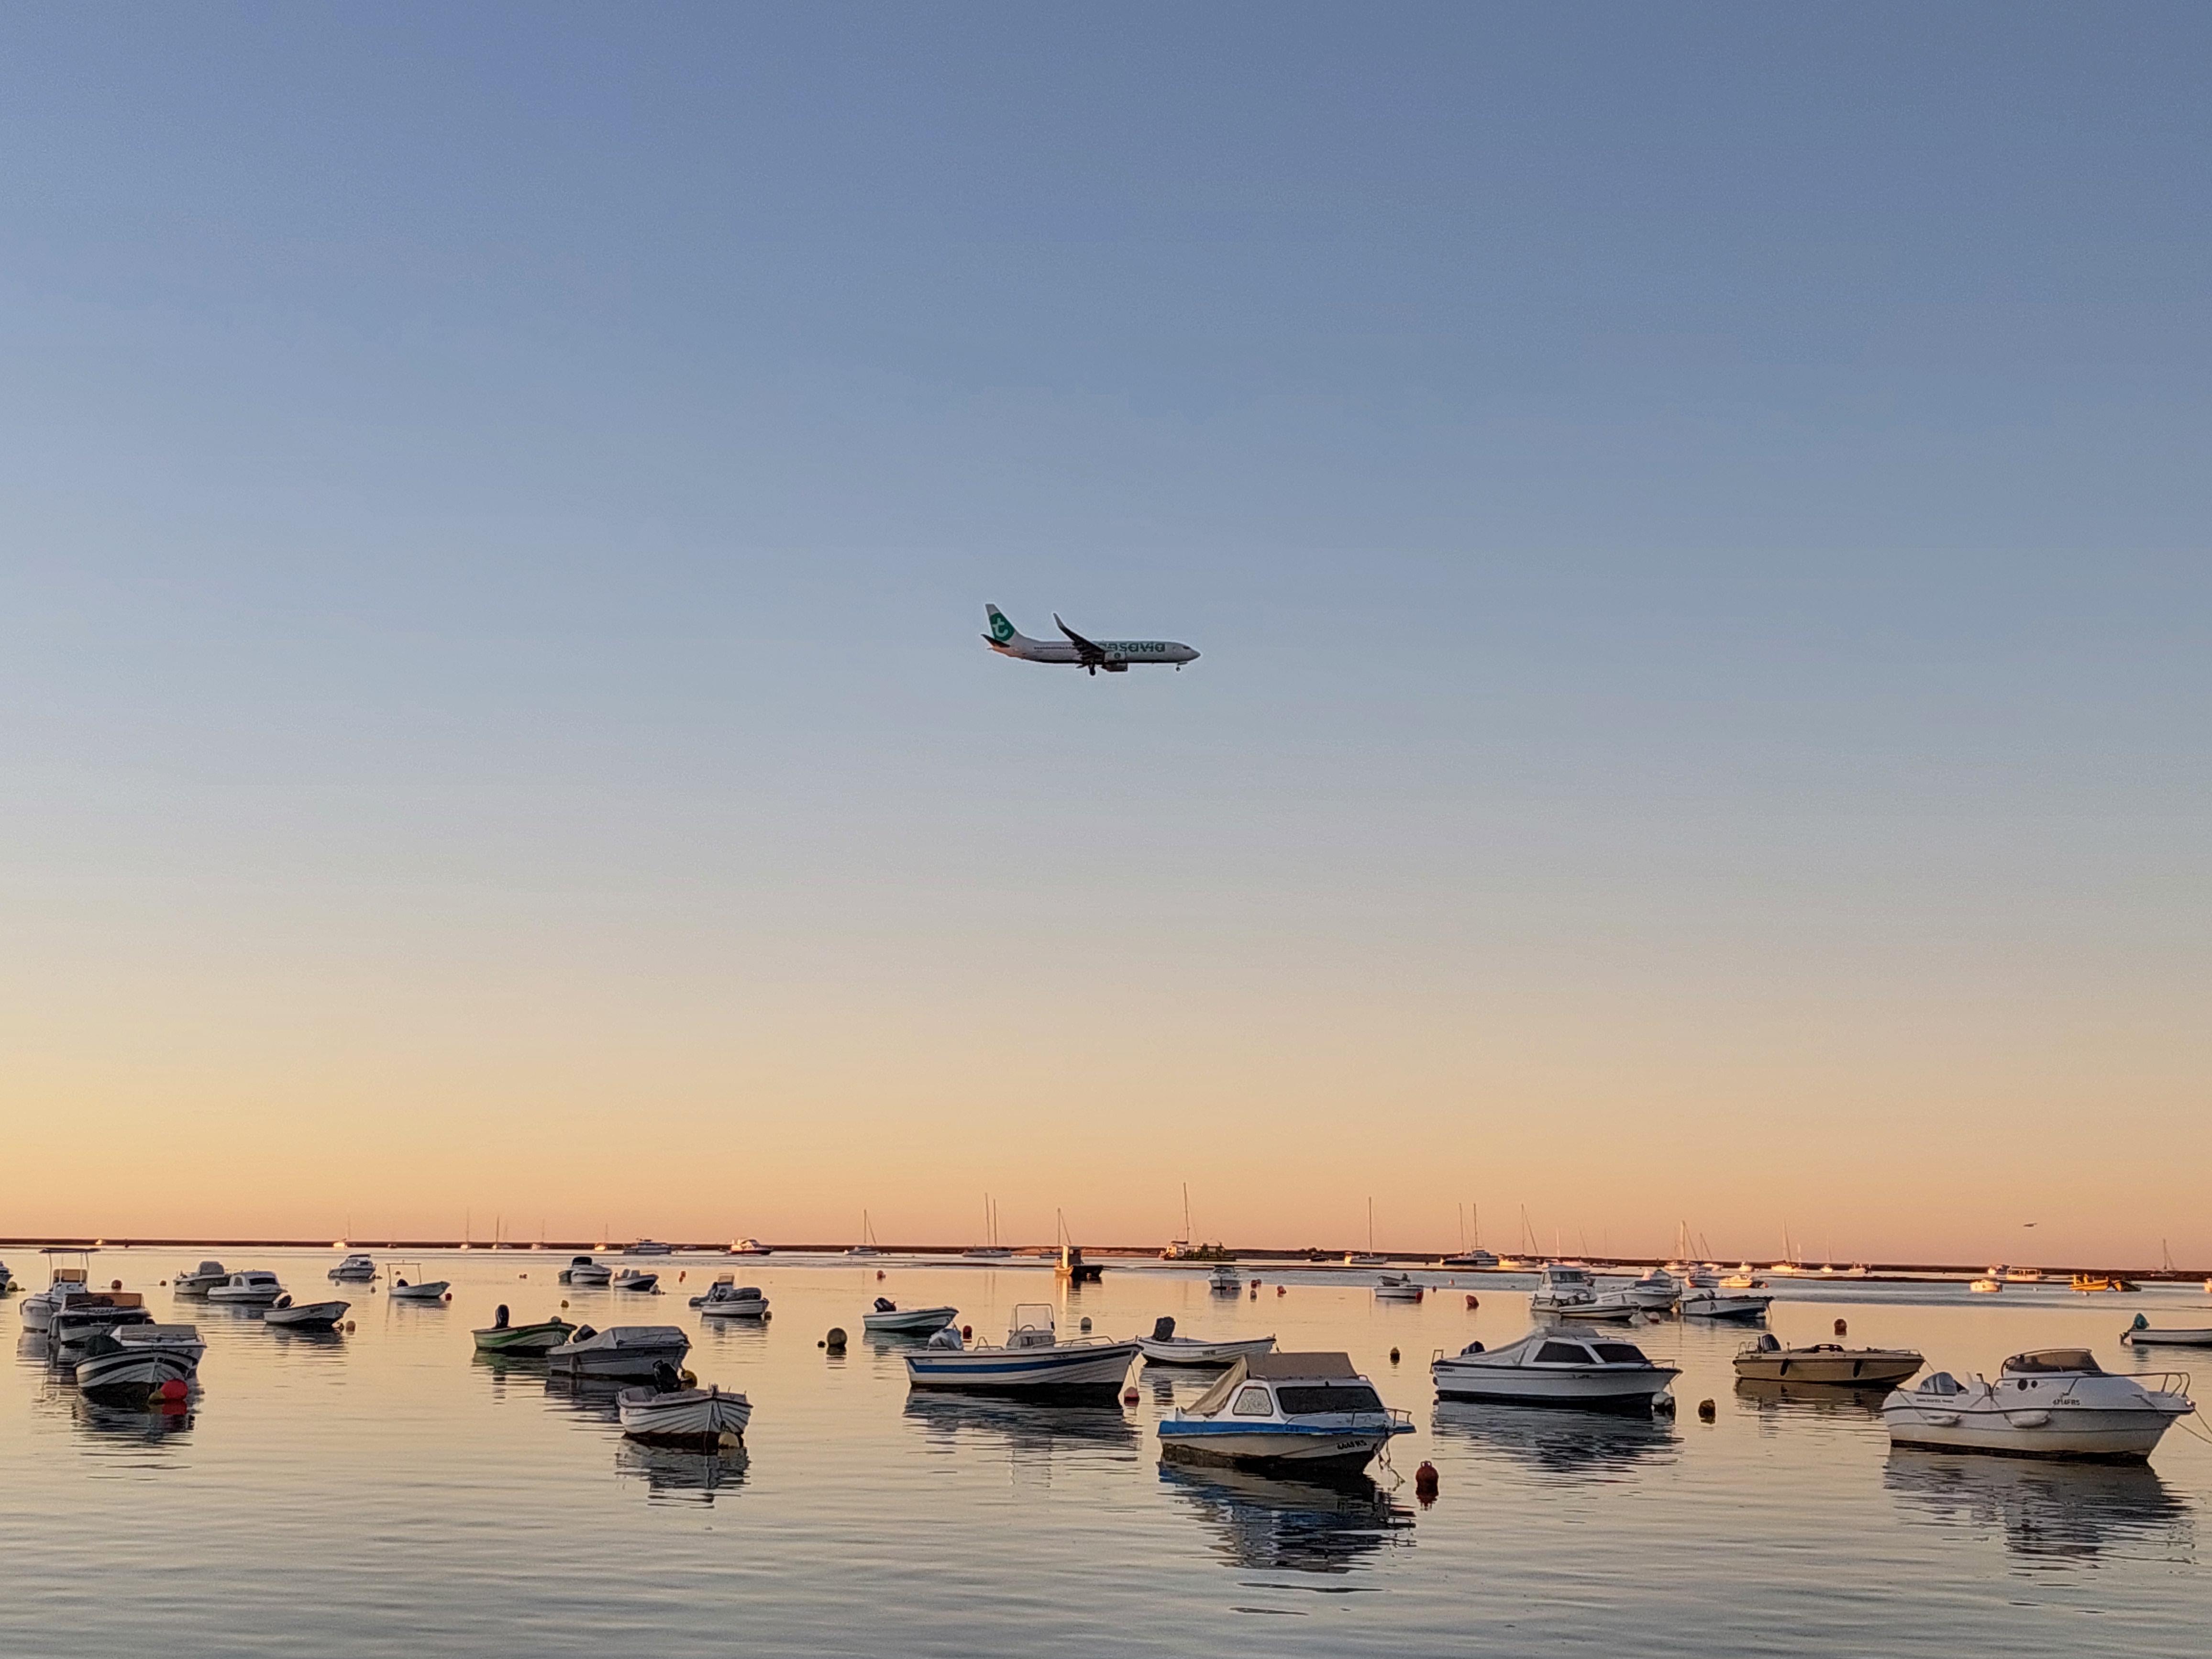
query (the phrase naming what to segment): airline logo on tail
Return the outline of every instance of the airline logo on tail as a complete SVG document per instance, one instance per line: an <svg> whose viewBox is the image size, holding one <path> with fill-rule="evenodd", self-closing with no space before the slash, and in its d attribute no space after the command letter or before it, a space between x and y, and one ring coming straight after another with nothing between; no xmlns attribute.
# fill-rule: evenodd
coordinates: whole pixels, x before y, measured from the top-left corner
<svg viewBox="0 0 2212 1659"><path fill-rule="evenodd" d="M1054 619L1066 641L1035 640L1022 635L995 605L986 604L988 630L984 641L998 653L1029 661L1080 666L1094 676L1099 672L1124 672L1134 663L1166 664L1179 669L1186 663L1196 660L1200 653L1187 645L1170 641L1093 641L1072 630L1055 615Z"/></svg>

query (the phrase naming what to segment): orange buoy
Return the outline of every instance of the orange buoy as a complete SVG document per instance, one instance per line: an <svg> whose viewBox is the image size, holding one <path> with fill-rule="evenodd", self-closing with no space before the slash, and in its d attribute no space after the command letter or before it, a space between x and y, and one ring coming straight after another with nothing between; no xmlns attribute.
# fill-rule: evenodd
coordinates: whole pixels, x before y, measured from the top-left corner
<svg viewBox="0 0 2212 1659"><path fill-rule="evenodd" d="M1475 1294L1468 1293L1466 1297L1466 1307L1471 1310L1478 1309L1480 1305L1478 1297Z"/></svg>
<svg viewBox="0 0 2212 1659"><path fill-rule="evenodd" d="M1716 1403L1713 1399L1708 1398L1700 1401L1698 1409L1698 1416L1701 1421L1711 1422L1715 1420L1717 1411Z"/></svg>
<svg viewBox="0 0 2212 1659"><path fill-rule="evenodd" d="M1391 1364L1395 1364L1400 1363L1401 1358L1400 1350L1395 1346L1389 1352L1389 1359Z"/></svg>
<svg viewBox="0 0 2212 1659"><path fill-rule="evenodd" d="M1433 1502L1439 1492L1439 1475L1432 1463L1424 1461L1415 1471L1414 1480L1416 1494L1425 1504Z"/></svg>
<svg viewBox="0 0 2212 1659"><path fill-rule="evenodd" d="M1280 1296L1286 1294L1286 1287L1279 1284L1275 1286L1276 1295Z"/></svg>
<svg viewBox="0 0 2212 1659"><path fill-rule="evenodd" d="M1846 1335L1848 1328L1846 1321L1842 1318L1838 1318L1833 1322L1833 1333L1836 1336L1840 1337Z"/></svg>
<svg viewBox="0 0 2212 1659"><path fill-rule="evenodd" d="M885 1278L885 1273L882 1270L878 1269L876 1273L876 1279L880 1281Z"/></svg>

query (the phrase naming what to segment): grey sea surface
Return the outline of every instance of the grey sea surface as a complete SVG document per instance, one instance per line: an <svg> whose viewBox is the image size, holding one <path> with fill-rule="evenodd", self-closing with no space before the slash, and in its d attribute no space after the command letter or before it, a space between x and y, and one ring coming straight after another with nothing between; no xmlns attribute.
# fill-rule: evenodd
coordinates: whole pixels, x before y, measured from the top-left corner
<svg viewBox="0 0 2212 1659"><path fill-rule="evenodd" d="M103 1409L82 1399L20 1324L21 1293L0 1304L12 1364L0 1410L0 1653L31 1656L370 1656L1079 1655L2203 1655L2212 1598L2197 1533L2212 1494L2212 1447L2178 1426L2145 1468L1892 1452L1872 1402L1785 1398L1737 1388L1729 1361L1747 1332L1662 1320L1636 1332L1648 1352L1682 1366L1676 1419L1437 1404L1425 1370L1431 1351L1510 1340L1527 1328L1527 1276L1432 1273L1421 1305L1376 1303L1370 1276L1261 1269L1258 1297L1211 1294L1200 1269L1112 1265L1102 1285L1067 1290L1041 1267L684 1255L659 1260L664 1295L560 1287L556 1252L457 1253L424 1264L454 1282L451 1303L416 1306L324 1279L337 1253L255 1255L302 1299L347 1297L357 1328L334 1337L286 1336L252 1315L176 1297L159 1284L201 1253L105 1250L93 1276L145 1291L157 1317L198 1323L209 1341L198 1395L174 1416ZM1418 1425L1365 1484L1328 1486L1161 1466L1154 1422L1209 1377L1139 1369L1133 1407L1065 1408L908 1395L899 1343L864 1338L860 1316L875 1295L957 1305L979 1337L1000 1340L1016 1303L1051 1302L1064 1328L1129 1336L1170 1313L1190 1335L1276 1334L1285 1348L1345 1350ZM2188 1350L2134 1355L2117 1338L2137 1310L2162 1324L2212 1323L2199 1294L2081 1297L2057 1286L1971 1297L1959 1289L1778 1287L1771 1327L1790 1341L1826 1340L1841 1316L1851 1343L1919 1347L1933 1368L1985 1372L2024 1347L2081 1343L2119 1371L2187 1369ZM647 1450L621 1437L611 1395L550 1387L542 1369L476 1359L470 1333L504 1302L525 1322L566 1304L571 1320L684 1326L698 1377L747 1393L756 1411L742 1455ZM765 1327L702 1322L685 1299L730 1269L772 1298ZM1441 1473L1437 1501L1418 1502L1411 1474L1425 1458ZM46 1276L33 1251L8 1258L30 1290ZM832 1324L853 1333L842 1358L817 1346Z"/></svg>

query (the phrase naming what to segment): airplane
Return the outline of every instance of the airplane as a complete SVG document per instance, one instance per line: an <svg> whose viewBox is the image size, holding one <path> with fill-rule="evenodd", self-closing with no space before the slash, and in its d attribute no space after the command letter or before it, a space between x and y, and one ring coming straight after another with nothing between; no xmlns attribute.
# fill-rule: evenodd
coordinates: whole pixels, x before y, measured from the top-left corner
<svg viewBox="0 0 2212 1659"><path fill-rule="evenodd" d="M1201 653L1180 642L1156 641L1091 641L1069 629L1055 614L1054 619L1067 642L1041 641L1024 636L994 605L985 605L990 630L983 638L992 649L1000 654L1030 661L1084 666L1090 674L1125 672L1132 664L1170 664L1178 669Z"/></svg>

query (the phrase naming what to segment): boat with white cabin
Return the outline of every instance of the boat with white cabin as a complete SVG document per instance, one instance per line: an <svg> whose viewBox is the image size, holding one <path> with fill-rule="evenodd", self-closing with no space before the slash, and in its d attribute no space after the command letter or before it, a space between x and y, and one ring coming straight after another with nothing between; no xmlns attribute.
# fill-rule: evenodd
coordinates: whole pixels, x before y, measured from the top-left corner
<svg viewBox="0 0 2212 1659"><path fill-rule="evenodd" d="M364 1253L354 1253L347 1255L328 1272L327 1278L332 1283L373 1283L378 1276L376 1265L372 1257Z"/></svg>
<svg viewBox="0 0 2212 1659"><path fill-rule="evenodd" d="M1686 1289L1682 1280L1663 1266L1650 1269L1633 1281L1625 1293L1640 1309L1648 1312L1663 1312L1674 1306Z"/></svg>
<svg viewBox="0 0 2212 1659"><path fill-rule="evenodd" d="M1632 1320L1644 1310L1629 1291L1601 1292L1590 1271L1581 1264L1547 1263L1542 1269L1529 1303L1531 1314L1541 1318L1613 1322Z"/></svg>
<svg viewBox="0 0 2212 1659"><path fill-rule="evenodd" d="M609 1285L614 1270L587 1255L573 1255L570 1264L559 1271L556 1276L559 1283L580 1287L604 1287Z"/></svg>
<svg viewBox="0 0 2212 1659"><path fill-rule="evenodd" d="M938 1332L926 1346L904 1356L910 1387L1038 1398L1110 1398L1117 1395L1139 1349L1137 1341L1085 1337L1065 1343L1057 1338L1053 1310L1049 1304L1019 1304L1013 1310L1012 1324L1004 1346L965 1346L958 1332L950 1327Z"/></svg>
<svg viewBox="0 0 2212 1659"><path fill-rule="evenodd" d="M630 1246L626 1253L632 1255L652 1256L669 1256L674 1253L672 1246L665 1243L641 1238Z"/></svg>
<svg viewBox="0 0 2212 1659"><path fill-rule="evenodd" d="M1215 1267L1208 1276L1208 1289L1214 1293L1233 1295L1241 1294L1244 1288L1243 1276L1240 1268L1233 1263L1224 1263Z"/></svg>
<svg viewBox="0 0 2212 1659"><path fill-rule="evenodd" d="M1395 1435L1413 1431L1410 1414L1385 1407L1373 1386L1342 1352L1276 1352L1240 1358L1199 1400L1163 1419L1158 1425L1162 1455L1168 1460L1275 1470L1350 1474L1361 1470Z"/></svg>
<svg viewBox="0 0 2212 1659"><path fill-rule="evenodd" d="M222 1284L210 1287L205 1295L208 1301L227 1305L267 1308L284 1293L284 1288L274 1273L263 1270L245 1270L233 1273Z"/></svg>
<svg viewBox="0 0 2212 1659"><path fill-rule="evenodd" d="M1431 1361L1431 1377L1439 1400L1508 1401L1617 1410L1649 1410L1680 1373L1676 1368L1655 1363L1637 1346L1612 1333L1569 1324L1538 1329L1493 1351L1477 1340L1451 1357L1438 1352Z"/></svg>
<svg viewBox="0 0 2212 1659"><path fill-rule="evenodd" d="M614 1290L641 1293L649 1293L657 1291L659 1276L656 1271L624 1267L612 1276L611 1286Z"/></svg>
<svg viewBox="0 0 2212 1659"><path fill-rule="evenodd" d="M620 1326L600 1331L585 1324L576 1328L568 1340L546 1351L549 1367L557 1374L582 1378L651 1378L655 1364L680 1364L690 1345L684 1331L674 1326Z"/></svg>
<svg viewBox="0 0 2212 1659"><path fill-rule="evenodd" d="M1379 1275L1372 1291L1375 1300L1390 1302L1419 1303L1425 1298L1425 1287L1406 1274L1386 1274Z"/></svg>
<svg viewBox="0 0 2212 1659"><path fill-rule="evenodd" d="M176 1273L170 1283L178 1295L204 1298L214 1286L228 1283L231 1272L219 1261L204 1260L194 1269Z"/></svg>
<svg viewBox="0 0 2212 1659"><path fill-rule="evenodd" d="M721 1274L703 1295L690 1298L690 1304L704 1317L763 1320L769 1316L769 1303L757 1286L736 1285L733 1274Z"/></svg>
<svg viewBox="0 0 2212 1659"><path fill-rule="evenodd" d="M21 1306L20 1317L26 1330L40 1332L48 1331L55 1308L67 1297L89 1294L89 1251L55 1249L42 1250L49 1263L49 1283L44 1290L27 1297Z"/></svg>
<svg viewBox="0 0 2212 1659"><path fill-rule="evenodd" d="M2186 1393L2186 1378L2167 1376L2142 1379L2106 1374L2086 1349L2051 1349L2019 1353L2006 1359L1994 1384L1978 1375L1964 1383L1946 1372L1935 1373L1913 1389L1893 1391L1881 1408L1893 1444L2026 1456L2125 1461L2146 1459L2170 1425L2196 1410Z"/></svg>
<svg viewBox="0 0 2212 1659"><path fill-rule="evenodd" d="M1229 1366L1239 1360L1273 1352L1277 1340L1273 1336L1212 1340L1176 1335L1176 1321L1172 1316L1160 1316L1150 1336L1139 1336L1136 1343L1148 1364L1194 1367Z"/></svg>

